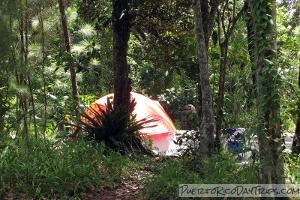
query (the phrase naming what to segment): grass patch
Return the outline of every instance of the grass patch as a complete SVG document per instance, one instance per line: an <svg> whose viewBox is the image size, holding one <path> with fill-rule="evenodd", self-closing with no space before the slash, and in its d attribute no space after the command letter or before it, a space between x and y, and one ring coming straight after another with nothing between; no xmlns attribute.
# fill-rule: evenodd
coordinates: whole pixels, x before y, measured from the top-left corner
<svg viewBox="0 0 300 200"><path fill-rule="evenodd" d="M179 184L254 184L258 182L258 172L259 172L257 164L240 166L232 156L231 154L225 152L217 155L203 163L196 162L195 160L191 161L187 159L171 159L164 163L164 165L159 168L156 175L153 177L143 191L146 199L180 199L178 196L178 192Z"/></svg>
<svg viewBox="0 0 300 200"><path fill-rule="evenodd" d="M33 139L25 142L10 141L8 145L0 149L0 172L1 176L0 183L0 198L9 193L20 194L25 195L30 198L63 199L67 199L71 197L79 197L83 193L91 193L95 191L99 191L99 188L113 188L115 184L121 183L121 177L124 167L129 163L128 159L116 152L109 152L105 151L104 145L100 143L88 143L85 141L81 141L62 143L57 144L47 141Z"/></svg>
<svg viewBox="0 0 300 200"><path fill-rule="evenodd" d="M239 164L235 157L234 158L230 152L223 151L215 155L211 158L202 163L195 161L188 161L187 163L190 169L198 174L203 178L201 183L206 184L253 184L258 183L258 177L259 169L258 162L251 163L244 165Z"/></svg>
<svg viewBox="0 0 300 200"><path fill-rule="evenodd" d="M178 196L178 188L179 184L189 183L192 184L198 184L201 180L197 174L189 169L185 164L183 160L179 159L169 159L159 168L154 177L145 188L143 192L145 199L173 199Z"/></svg>

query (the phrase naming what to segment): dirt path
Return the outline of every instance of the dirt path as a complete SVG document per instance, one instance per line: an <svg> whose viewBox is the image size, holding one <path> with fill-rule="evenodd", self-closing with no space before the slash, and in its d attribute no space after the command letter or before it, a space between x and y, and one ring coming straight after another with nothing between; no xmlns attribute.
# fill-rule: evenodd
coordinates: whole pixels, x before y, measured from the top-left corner
<svg viewBox="0 0 300 200"><path fill-rule="evenodd" d="M137 199L142 199L141 190L142 188L137 183L127 182L129 183L124 183L122 184L117 188L113 190L109 190L98 193L100 194L94 195L88 195L83 197L82 200L106 200L130 200L134 199L139 200Z"/></svg>
<svg viewBox="0 0 300 200"><path fill-rule="evenodd" d="M124 181L113 189L108 189L101 191L97 194L89 194L83 195L82 200L142 200L143 198L142 191L148 179L153 176L152 167L146 167L138 171L134 171L128 173L130 173L128 177L122 179Z"/></svg>

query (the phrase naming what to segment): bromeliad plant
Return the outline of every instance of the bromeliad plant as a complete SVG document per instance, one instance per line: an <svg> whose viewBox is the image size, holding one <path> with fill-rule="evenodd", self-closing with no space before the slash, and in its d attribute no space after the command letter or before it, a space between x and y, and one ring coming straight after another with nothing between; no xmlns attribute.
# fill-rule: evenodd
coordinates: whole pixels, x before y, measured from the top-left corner
<svg viewBox="0 0 300 200"><path fill-rule="evenodd" d="M130 103L128 112L125 111L124 108L115 108L111 102L107 98L107 103L105 107L97 104L90 106L87 111L83 113L82 118L76 120L78 129L76 130L75 135L78 135L80 131L83 133L82 135L85 139L90 140L94 140L98 142L103 142L108 148L119 151L125 153L129 151L136 151L145 153L152 154L150 148L145 147L142 143L142 139L139 132L142 128L149 127L148 123L155 121L150 118L145 118L141 120L137 120L135 114L132 113L136 105L135 98Z"/></svg>

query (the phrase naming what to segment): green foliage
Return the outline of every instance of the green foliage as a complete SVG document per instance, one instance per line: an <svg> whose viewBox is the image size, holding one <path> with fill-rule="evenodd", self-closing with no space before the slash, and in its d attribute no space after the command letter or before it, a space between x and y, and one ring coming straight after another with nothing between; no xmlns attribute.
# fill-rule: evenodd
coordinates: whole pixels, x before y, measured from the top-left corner
<svg viewBox="0 0 300 200"><path fill-rule="evenodd" d="M171 199L179 199L178 194L178 190L179 184L253 184L258 183L258 166L256 162L254 165L239 165L230 153L222 153L215 155L211 160L207 160L203 163L199 163L199 161L193 161L191 162L185 159L172 159L168 160L159 168L156 176L150 180L150 182L145 188L144 193L147 199L162 199L166 198Z"/></svg>
<svg viewBox="0 0 300 200"><path fill-rule="evenodd" d="M200 177L186 166L184 161L180 159L179 160L173 159L175 160L171 159L166 161L158 170L156 175L150 182L146 187L143 192L146 199L173 199L178 198L178 188L179 184L189 183L190 184L196 184L201 182Z"/></svg>
<svg viewBox="0 0 300 200"><path fill-rule="evenodd" d="M195 81L188 79L188 77L184 75L182 75L182 80L180 80L181 84L174 84L174 87L168 88L158 96L158 98L163 106L166 110L170 116L175 122L178 128L180 127L180 123L181 113L183 110L185 105L190 104L195 105L196 109L200 109L201 108L197 108L198 103L197 92L198 83ZM198 121L192 124L196 130L199 124L196 123L200 123L200 121L196 116L194 121L197 120Z"/></svg>
<svg viewBox="0 0 300 200"><path fill-rule="evenodd" d="M299 35L297 35L297 28L299 31L299 24L293 28L289 26L294 20L290 13L287 5L283 5L279 7L277 14L278 34L278 59L277 61L279 66L278 72L282 81L282 87L281 100L281 118L284 126L284 130L288 130L290 132L294 132L294 125L296 121L297 117L297 112L299 108L300 91L299 91L297 75L299 70L300 60L298 59L299 55L299 51L300 45ZM292 6L297 6L297 4ZM299 2L298 5L299 8Z"/></svg>
<svg viewBox="0 0 300 200"><path fill-rule="evenodd" d="M81 129L83 132L83 136L88 140L94 140L99 142L103 142L108 148L122 152L129 150L135 150L140 151L142 147L141 144L141 139L138 131L145 127L145 125L153 120L145 118L137 121L136 116L132 114L136 104L135 99L132 100L129 105L129 110L127 111L123 108L115 108L110 101L107 97L107 104L104 110L103 105L94 104L95 107L91 106L88 111L84 112L81 119L77 119L79 125L75 125L80 127L77 132Z"/></svg>
<svg viewBox="0 0 300 200"><path fill-rule="evenodd" d="M199 175L204 177L202 183L209 184L241 184L241 183L245 184L249 184L258 183L258 167L259 167L257 162L246 164L248 165L242 165L238 164L236 158L229 152L222 152L215 155L212 159L204 161L204 163L200 163L195 160L191 160L191 163L188 164L193 171L198 172Z"/></svg>
<svg viewBox="0 0 300 200"><path fill-rule="evenodd" d="M0 169L1 173L0 186L0 197L11 192L14 194L20 193L32 198L43 199L61 199L63 198L68 199L72 197L80 197L81 194L87 192L93 192L100 187L112 187L120 181L124 167L128 162L126 158L122 157L119 153L111 152L104 154L104 145L99 143L88 143L85 141L77 141L73 143L56 143L39 140L31 140L24 142L10 141L5 147L1 147L0 152Z"/></svg>
<svg viewBox="0 0 300 200"><path fill-rule="evenodd" d="M300 175L299 177L300 171L300 164L299 166L300 161L300 157L298 155L294 155L287 152L285 156L285 163L286 177L287 183L295 184L299 184L300 182Z"/></svg>
<svg viewBox="0 0 300 200"><path fill-rule="evenodd" d="M255 45L254 50L257 59L254 64L256 70L258 70L257 81L257 86L259 105L260 106L259 110L263 110L263 112L267 112L269 108L274 108L278 107L280 98L279 99L280 80L278 74L278 66L275 65L276 57L276 51L275 46L276 41L271 34L275 34L276 30L276 27L273 23L273 17L276 17L271 15L272 7L270 6L276 6L270 3L262 2L258 1L253 4L252 12L254 23L253 21L253 26L254 36L252 39Z"/></svg>

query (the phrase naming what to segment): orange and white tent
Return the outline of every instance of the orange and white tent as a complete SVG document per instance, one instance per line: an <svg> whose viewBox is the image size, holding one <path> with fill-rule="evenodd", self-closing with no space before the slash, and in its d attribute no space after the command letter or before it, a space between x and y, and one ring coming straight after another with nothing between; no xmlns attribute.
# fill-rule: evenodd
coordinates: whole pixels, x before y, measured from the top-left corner
<svg viewBox="0 0 300 200"><path fill-rule="evenodd" d="M152 140L152 144L155 152L165 154L169 154L168 151L172 150L176 147L173 141L175 135L176 129L172 121L166 112L163 108L158 101L151 100L151 99L141 94L136 93L131 91L131 97L135 99L136 103L135 110L134 108L133 114L136 114L136 120L140 120L146 118L154 119L154 121L149 123L146 127L139 131L141 135L145 138ZM104 109L107 103L107 99L113 99L113 94L110 94L100 98L90 105L93 109Z"/></svg>

